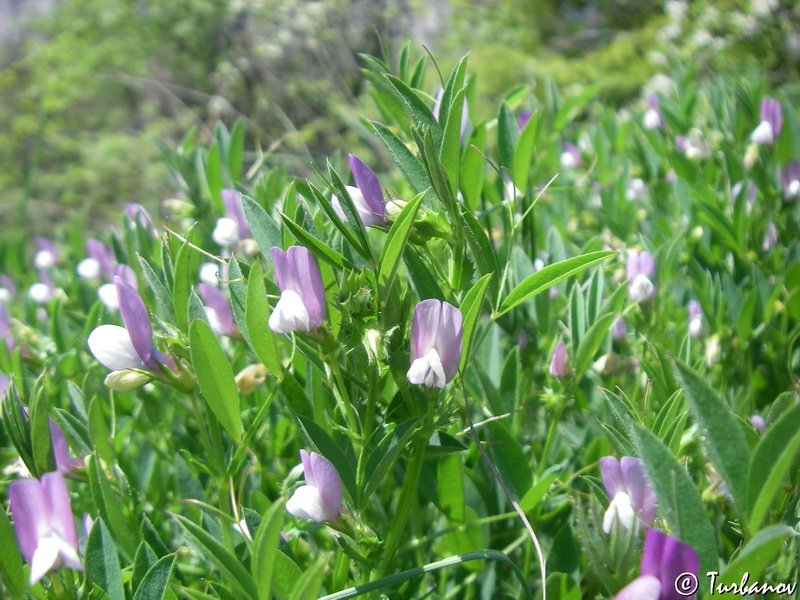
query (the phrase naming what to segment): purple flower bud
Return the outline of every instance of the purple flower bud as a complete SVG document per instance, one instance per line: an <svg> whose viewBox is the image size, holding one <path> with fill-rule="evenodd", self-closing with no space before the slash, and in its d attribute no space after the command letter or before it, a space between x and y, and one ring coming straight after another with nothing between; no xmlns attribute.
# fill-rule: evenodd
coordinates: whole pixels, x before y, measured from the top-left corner
<svg viewBox="0 0 800 600"><path fill-rule="evenodd" d="M7 375L0 373L0 402L2 401L10 384L10 379Z"/></svg>
<svg viewBox="0 0 800 600"><path fill-rule="evenodd" d="M84 460L80 458L74 458L70 455L69 448L66 438L62 430L53 419L49 419L49 425L52 447L57 468L60 472L67 473L72 473L76 467L84 467Z"/></svg>
<svg viewBox="0 0 800 600"><path fill-rule="evenodd" d="M29 582L33 586L49 571L58 569L63 565L76 570L83 570L78 551L78 540L65 481L62 473L54 472L43 475L41 480L29 479L12 482L7 489L14 522L14 529L22 555L31 564Z"/></svg>
<svg viewBox="0 0 800 600"><path fill-rule="evenodd" d="M683 600L687 597L680 585L686 573L692 573L696 582L699 565L699 559L696 551L690 546L681 542L676 538L656 529L649 529L645 541L639 577L624 588L615 596L613 600Z"/></svg>
<svg viewBox="0 0 800 600"><path fill-rule="evenodd" d="M126 203L124 206L124 210L132 227L140 227L150 232L153 236L157 235L153 220L145 207L138 203Z"/></svg>
<svg viewBox="0 0 800 600"><path fill-rule="evenodd" d="M269 318L269 326L274 332L284 334L296 331L308 332L321 326L326 314L325 291L318 265L310 251L303 246L290 246L285 253L279 248L275 247L271 249L274 262L278 285L281 291L281 297Z"/></svg>
<svg viewBox="0 0 800 600"><path fill-rule="evenodd" d="M0 304L4 303L8 303L16 294L16 288L12 280L8 276L4 274L0 274Z"/></svg>
<svg viewBox="0 0 800 600"><path fill-rule="evenodd" d="M286 504L286 510L295 517L303 519L311 519L318 522L335 520L344 510L341 505L343 495L341 481L337 471L331 462L324 457L314 452L310 454L301 449L300 454L303 466L305 485L299 487Z"/></svg>
<svg viewBox="0 0 800 600"><path fill-rule="evenodd" d="M616 521L624 530L637 529L639 521L646 527L652 526L657 513L657 506L655 494L646 478L643 466L639 459L630 457L623 457L619 462L615 457L608 456L600 459L599 464L604 485L611 501L603 521L603 529L605 533L610 533Z"/></svg>
<svg viewBox="0 0 800 600"><path fill-rule="evenodd" d="M751 424L760 434L762 437L765 433L766 429L766 423L763 417L757 414L750 417L749 420Z"/></svg>
<svg viewBox="0 0 800 600"><path fill-rule="evenodd" d="M612 336L614 340L619 341L623 340L625 338L627 331L627 327L625 322L623 318L618 314L612 326Z"/></svg>
<svg viewBox="0 0 800 600"><path fill-rule="evenodd" d="M530 120L534 112L530 110L522 110L519 115L518 120L520 130L524 129L527 124Z"/></svg>
<svg viewBox="0 0 800 600"><path fill-rule="evenodd" d="M764 238L762 244L762 248L765 252L770 250L778 241L778 232L776 226L771 220L766 227Z"/></svg>
<svg viewBox="0 0 800 600"><path fill-rule="evenodd" d="M233 337L238 336L238 328L234 320L230 305L224 294L217 288L211 285L203 283L197 285L198 292L205 305L205 309L211 328L215 334Z"/></svg>
<svg viewBox="0 0 800 600"><path fill-rule="evenodd" d="M412 323L411 338L410 367L407 373L407 379L411 384L442 388L455 377L461 360L462 352L462 315L460 310L448 303L433 299L426 299L416 305Z"/></svg>
<svg viewBox="0 0 800 600"><path fill-rule="evenodd" d="M777 100L769 98L765 98L761 100L760 115L761 121L751 135L751 141L756 144L761 145L771 145L779 138L782 127L782 111L780 103Z"/></svg>
<svg viewBox="0 0 800 600"><path fill-rule="evenodd" d="M662 128L665 124L663 116L661 113L659 102L656 96L652 93L647 95L647 99L649 108L645 113L642 121L644 129L649 130L654 130Z"/></svg>
<svg viewBox="0 0 800 600"><path fill-rule="evenodd" d="M549 368L549 372L552 376L560 378L568 378L571 372L568 363L568 359L566 349L565 341L559 341L552 355Z"/></svg>
<svg viewBox="0 0 800 600"><path fill-rule="evenodd" d="M231 220L236 224L236 228L239 240L242 240L251 237L250 229L244 214L242 199L242 194L236 190L228 189L223 189L221 193L224 209L225 217Z"/></svg>
<svg viewBox="0 0 800 600"><path fill-rule="evenodd" d="M9 352L12 352L16 346L15 340L11 331L10 322L10 315L7 306L0 302L0 338L4 341Z"/></svg>
<svg viewBox="0 0 800 600"><path fill-rule="evenodd" d="M644 251L640 253L634 252L629 253L627 261L627 278L630 284L629 290L629 295L632 300L644 304L649 303L655 298L656 288L652 280L655 277L656 269L654 257L648 251Z"/></svg>
<svg viewBox="0 0 800 600"><path fill-rule="evenodd" d="M559 159L559 163L563 169L568 170L574 169L581 166L582 162L582 159L579 148L575 145L565 141L562 145L563 149Z"/></svg>
<svg viewBox="0 0 800 600"><path fill-rule="evenodd" d="M95 239L87 239L85 244L87 257L97 262L101 274L110 279L113 274L113 267L116 262L113 255L103 243Z"/></svg>
<svg viewBox="0 0 800 600"><path fill-rule="evenodd" d="M795 200L800 198L800 161L794 160L788 161L781 174L785 200Z"/></svg>
<svg viewBox="0 0 800 600"><path fill-rule="evenodd" d="M348 157L356 188L349 187L348 191L362 221L365 226L380 225L386 225L386 208L381 187L376 175L367 165L351 153ZM340 206L336 213L341 213L340 217L344 216ZM334 209L338 203L338 199L335 199ZM358 193L353 193L351 189L356 189Z"/></svg>
<svg viewBox="0 0 800 600"><path fill-rule="evenodd" d="M54 243L49 239L42 237L38 237L36 240L37 251L34 257L34 267L39 270L48 269L56 265L59 261L59 253Z"/></svg>
<svg viewBox="0 0 800 600"><path fill-rule="evenodd" d="M703 323L704 313L699 303L692 299L687 305L687 312L689 327L689 335L692 337L701 337L703 332Z"/></svg>

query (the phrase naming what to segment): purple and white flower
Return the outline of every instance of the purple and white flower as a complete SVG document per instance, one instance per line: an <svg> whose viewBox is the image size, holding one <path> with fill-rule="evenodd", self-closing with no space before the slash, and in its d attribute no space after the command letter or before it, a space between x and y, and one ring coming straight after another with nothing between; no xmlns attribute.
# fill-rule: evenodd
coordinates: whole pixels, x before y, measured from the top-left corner
<svg viewBox="0 0 800 600"><path fill-rule="evenodd" d="M198 292L203 301L206 315L212 330L215 334L235 337L239 337L239 330L234 320L233 314L229 303L223 292L214 286L203 283L197 285Z"/></svg>
<svg viewBox="0 0 800 600"><path fill-rule="evenodd" d="M779 138L782 127L782 111L780 102L771 98L765 98L761 100L760 113L760 121L758 125L751 134L750 138L753 143L759 145L772 145Z"/></svg>
<svg viewBox="0 0 800 600"><path fill-rule="evenodd" d="M644 114L642 122L644 129L649 130L654 130L662 128L665 123L662 113L661 114L658 98L653 94L651 93L647 95L648 109Z"/></svg>
<svg viewBox="0 0 800 600"><path fill-rule="evenodd" d="M640 523L647 527L652 526L657 513L657 504L655 494L646 478L643 466L639 459L631 457L623 457L618 461L615 457L608 456L600 459L599 464L603 482L611 502L604 516L603 523L603 531L607 534L611 532L616 522L622 530L638 529Z"/></svg>
<svg viewBox="0 0 800 600"><path fill-rule="evenodd" d="M558 342L552 355L549 368L550 375L560 378L568 378L571 372L569 365L565 342L563 340Z"/></svg>
<svg viewBox="0 0 800 600"><path fill-rule="evenodd" d="M654 257L649 252L645 251L640 253L633 251L628 256L626 269L627 271L627 278L630 284L629 291L629 296L632 300L641 304L646 304L650 302L655 298L656 292L656 287L653 281L656 274L656 267Z"/></svg>
<svg viewBox="0 0 800 600"><path fill-rule="evenodd" d="M351 153L348 158L356 187L345 186L355 207L359 217L365 227L387 224L387 212L380 184L374 172L362 161ZM333 208L339 218L347 223L347 218L341 206L339 198L334 196L331 202Z"/></svg>
<svg viewBox="0 0 800 600"><path fill-rule="evenodd" d="M61 471L44 474L41 479L26 479L13 482L7 487L11 510L14 520L14 529L22 555L31 564L29 580L30 585L34 585L49 571L58 569L63 565L76 570L84 570L78 552L78 540L65 480Z"/></svg>
<svg viewBox="0 0 800 600"><path fill-rule="evenodd" d="M693 574L696 582L699 565L699 559L696 551L690 546L681 542L676 538L656 529L649 529L645 540L640 571L640 576L615 595L614 600L684 600L688 597L680 586L682 578L688 573Z"/></svg>
<svg viewBox="0 0 800 600"><path fill-rule="evenodd" d="M699 303L692 299L687 305L687 310L689 327L689 336L697 338L703 336L704 326L704 313Z"/></svg>
<svg viewBox="0 0 800 600"><path fill-rule="evenodd" d="M794 160L789 160L786 165L782 170L781 175L784 197L787 200L795 200L800 198L800 161Z"/></svg>
<svg viewBox="0 0 800 600"><path fill-rule="evenodd" d="M462 352L462 315L460 310L448 303L435 299L426 299L416 305L412 323L411 338L410 367L407 373L407 379L411 384L442 388L455 377L461 360Z"/></svg>
<svg viewBox="0 0 800 600"><path fill-rule="evenodd" d="M296 331L308 332L320 327L326 314L325 291L318 265L310 251L303 246L290 246L285 253L279 248L273 246L272 251L278 285L281 291L280 298L269 318L269 326L274 332L284 334Z"/></svg>
<svg viewBox="0 0 800 600"><path fill-rule="evenodd" d="M295 517L303 519L309 519L319 522L336 520L339 514L345 512L341 505L343 496L341 480L335 468L331 462L319 454L313 452L310 454L301 449L300 454L302 462L305 481L305 485L300 486L286 504L287 511Z"/></svg>

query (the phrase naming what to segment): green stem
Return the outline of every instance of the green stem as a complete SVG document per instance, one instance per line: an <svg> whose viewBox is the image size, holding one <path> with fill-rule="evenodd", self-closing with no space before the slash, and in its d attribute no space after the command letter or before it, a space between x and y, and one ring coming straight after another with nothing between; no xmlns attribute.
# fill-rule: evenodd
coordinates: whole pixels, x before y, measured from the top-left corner
<svg viewBox="0 0 800 600"><path fill-rule="evenodd" d="M539 463L538 475L541 476L547 468L547 459L554 441L558 425L566 404L566 399L563 399L556 409L554 416L550 421L550 423L545 443Z"/></svg>
<svg viewBox="0 0 800 600"><path fill-rule="evenodd" d="M429 399L428 404L428 411L424 426L416 432L412 452L412 456L405 474L404 480L397 506L397 511L386 539L383 561L380 565L376 574L377 579L384 577L402 540L406 535L406 525L412 506L412 500L418 492L419 480L423 464L429 432L429 426L432 422L433 401Z"/></svg>
<svg viewBox="0 0 800 600"><path fill-rule="evenodd" d="M339 401L342 405L345 416L348 426L355 435L354 440L358 438L360 430L354 408L350 400L341 370L334 352L332 348L327 354L328 361L335 384L335 388L339 397ZM358 451L359 444L355 444Z"/></svg>

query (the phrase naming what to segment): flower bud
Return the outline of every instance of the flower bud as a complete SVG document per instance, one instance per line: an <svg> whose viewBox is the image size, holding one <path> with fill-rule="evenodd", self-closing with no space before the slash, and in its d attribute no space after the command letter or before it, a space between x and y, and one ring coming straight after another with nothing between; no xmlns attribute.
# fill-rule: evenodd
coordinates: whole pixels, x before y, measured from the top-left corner
<svg viewBox="0 0 800 600"><path fill-rule="evenodd" d="M235 380L237 388L240 393L247 394L252 392L265 381L268 372L266 368L263 364L253 364L244 368L236 375Z"/></svg>
<svg viewBox="0 0 800 600"><path fill-rule="evenodd" d="M104 382L107 387L114 391L125 392L137 389L150 381L152 377L143 371L135 370L119 370L110 372L106 377Z"/></svg>

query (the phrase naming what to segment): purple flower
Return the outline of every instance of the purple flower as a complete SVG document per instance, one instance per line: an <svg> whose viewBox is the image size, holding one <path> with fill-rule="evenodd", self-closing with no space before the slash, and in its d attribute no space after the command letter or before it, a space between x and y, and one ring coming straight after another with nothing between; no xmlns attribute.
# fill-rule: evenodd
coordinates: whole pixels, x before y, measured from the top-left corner
<svg viewBox="0 0 800 600"><path fill-rule="evenodd" d="M781 176L785 199L790 200L795 200L800 198L800 161L794 160L789 160L782 171Z"/></svg>
<svg viewBox="0 0 800 600"><path fill-rule="evenodd" d="M658 98L652 93L647 95L647 100L649 108L645 113L642 121L644 129L649 130L654 130L662 128L665 123L662 113L661 114Z"/></svg>
<svg viewBox="0 0 800 600"><path fill-rule="evenodd" d="M0 303L8 303L16 294L16 288L12 280L8 276L4 274L0 274Z"/></svg>
<svg viewBox="0 0 800 600"><path fill-rule="evenodd" d="M236 190L228 189L222 189L221 194L224 208L225 216L235 222L239 239L241 240L251 237L250 229L244 214L242 199L242 194Z"/></svg>
<svg viewBox="0 0 800 600"><path fill-rule="evenodd" d="M562 378L568 378L571 372L568 363L568 359L565 342L563 340L558 342L551 358L549 369L550 374L555 377Z"/></svg>
<svg viewBox="0 0 800 600"><path fill-rule="evenodd" d="M13 351L16 345L10 326L10 315L7 306L0 302L0 340L4 341L9 352Z"/></svg>
<svg viewBox="0 0 800 600"><path fill-rule="evenodd" d="M411 350L410 355L411 365L407 373L408 380L411 384L442 388L453 379L458 370L462 354L462 315L460 310L448 303L435 299L427 299L418 303L415 308L411 333Z"/></svg>
<svg viewBox="0 0 800 600"><path fill-rule="evenodd" d="M699 565L698 553L692 547L657 529L649 529L645 541L640 570L640 576L615 595L614 600L686 600L687 596L684 584L692 582L684 574L692 573L696 582Z"/></svg>
<svg viewBox="0 0 800 600"><path fill-rule="evenodd" d="M350 153L349 161L356 187L345 186L364 226L387 225L386 214L386 207L379 182L373 171L364 163L354 155ZM343 221L348 222L340 203L340 199L334 196L332 200L332 205L336 213Z"/></svg>
<svg viewBox="0 0 800 600"><path fill-rule="evenodd" d="M210 325L215 334L236 337L240 334L234 319L230 305L224 294L218 288L201 282L197 287L199 294L205 305L205 311Z"/></svg>
<svg viewBox="0 0 800 600"><path fill-rule="evenodd" d="M579 148L573 144L565 141L562 145L563 149L559 159L559 162L562 168L566 170L574 169L582 165L582 159Z"/></svg>
<svg viewBox="0 0 800 600"><path fill-rule="evenodd" d="M34 257L34 267L39 270L48 269L56 265L59 261L59 254L55 245L51 240L43 237L38 237L36 240L37 251Z"/></svg>
<svg viewBox="0 0 800 600"><path fill-rule="evenodd" d="M88 339L88 344L91 352L99 362L114 372L132 370L148 370L155 376L161 373L161 364L171 369L175 366L172 359L154 349L152 338L153 334L147 310L140 296L135 288L118 276L114 276L114 281L121 314L125 327L110 325L102 325L93 330Z"/></svg>
<svg viewBox="0 0 800 600"><path fill-rule="evenodd" d="M76 570L83 570L78 551L78 540L67 489L63 474L58 472L44 474L40 480L29 479L12 482L7 489L14 522L14 528L20 549L24 557L31 564L29 582L33 586L49 571L58 569L63 565Z"/></svg>
<svg viewBox="0 0 800 600"><path fill-rule="evenodd" d="M656 272L656 267L654 258L647 250L640 253L636 252L629 253L627 261L627 278L630 284L629 290L629 295L632 300L644 304L649 303L655 298L656 292L656 287L652 280L655 276Z"/></svg>
<svg viewBox="0 0 800 600"><path fill-rule="evenodd" d="M765 433L766 429L766 423L763 417L756 414L749 418L750 423L760 434L762 437Z"/></svg>
<svg viewBox="0 0 800 600"><path fill-rule="evenodd" d="M631 457L624 457L618 461L615 457L608 456L600 459L599 463L602 479L611 502L604 516L603 523L603 531L610 534L615 522L624 530L638 529L639 522L648 527L652 526L657 513L656 497L646 478L643 466L639 459Z"/></svg>
<svg viewBox="0 0 800 600"><path fill-rule="evenodd" d="M299 487L286 504L286 510L295 517L303 519L311 519L318 522L335 520L344 510L341 505L343 495L341 481L337 471L331 462L324 457L314 452L310 454L303 450L299 450L303 466L305 485Z"/></svg>
<svg viewBox="0 0 800 600"><path fill-rule="evenodd" d="M777 100L769 98L765 98L761 100L760 115L761 120L759 124L751 134L750 138L753 143L760 145L771 145L779 138L782 127L782 112L781 105Z"/></svg>
<svg viewBox="0 0 800 600"><path fill-rule="evenodd" d="M318 265L309 250L301 246L290 246L285 253L279 248L275 247L271 249L276 271L278 285L281 291L280 299L269 318L269 326L274 332L284 334L296 331L308 332L321 326L326 314L325 291Z"/></svg>
<svg viewBox="0 0 800 600"><path fill-rule="evenodd" d="M149 213L145 207L138 203L126 203L124 206L124 210L129 221L132 227L140 227L148 231L151 235L156 236L157 232L155 228L154 223Z"/></svg>
<svg viewBox="0 0 800 600"><path fill-rule="evenodd" d="M762 248L765 252L770 250L778 241L778 232L776 226L771 220L766 227L764 238L762 244Z"/></svg>
<svg viewBox="0 0 800 600"><path fill-rule="evenodd" d="M692 299L687 305L687 311L689 327L689 335L696 338L702 336L703 332L703 320L704 314L702 308L698 302Z"/></svg>
<svg viewBox="0 0 800 600"><path fill-rule="evenodd" d="M619 341L624 339L626 335L627 331L627 327L625 322L623 318L618 314L612 326L612 336L614 340Z"/></svg>
<svg viewBox="0 0 800 600"><path fill-rule="evenodd" d="M0 372L0 401L2 401L8 388L10 383L10 378L6 375Z"/></svg>
<svg viewBox="0 0 800 600"><path fill-rule="evenodd" d="M39 270L39 277L40 281L31 285L28 291L28 296L34 303L42 305L49 303L55 295L56 288L54 282L46 270Z"/></svg>
<svg viewBox="0 0 800 600"><path fill-rule="evenodd" d="M99 279L103 277L111 278L113 267L115 263L114 257L104 244L98 240L89 238L85 244L87 258L80 261L76 267L76 271L79 276L84 279Z"/></svg>
<svg viewBox="0 0 800 600"><path fill-rule="evenodd" d="M527 124L530 120L534 112L530 110L522 110L519 115L518 120L520 130L524 129Z"/></svg>

